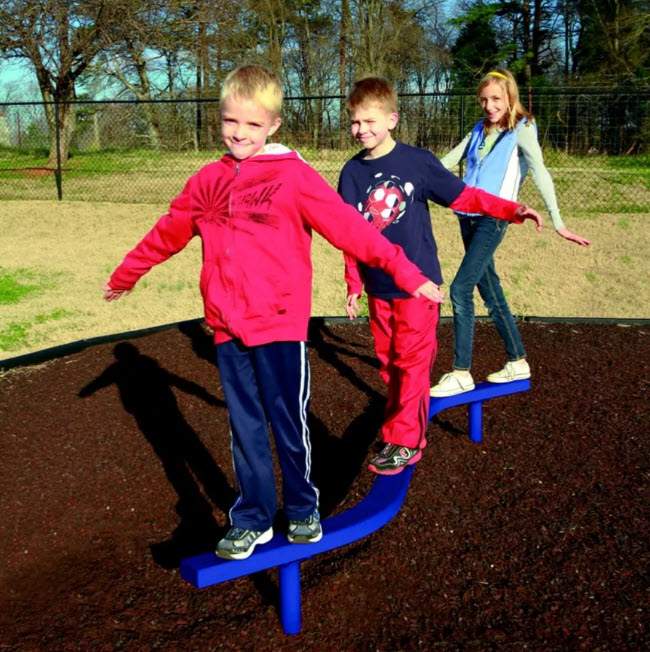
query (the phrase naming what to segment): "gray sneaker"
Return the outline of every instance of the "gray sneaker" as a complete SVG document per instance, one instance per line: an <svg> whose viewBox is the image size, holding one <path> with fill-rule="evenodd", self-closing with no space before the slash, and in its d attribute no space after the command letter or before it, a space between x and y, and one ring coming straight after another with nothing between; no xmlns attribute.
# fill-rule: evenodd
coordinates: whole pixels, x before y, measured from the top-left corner
<svg viewBox="0 0 650 652"><path fill-rule="evenodd" d="M257 545L269 542L273 536L273 531L272 527L265 531L258 531L235 527L232 527L218 543L215 553L219 556L226 559L240 560L248 558L252 553Z"/></svg>
<svg viewBox="0 0 650 652"><path fill-rule="evenodd" d="M322 539L323 533L319 513L316 509L306 520L290 520L287 535L289 542L294 543L313 543Z"/></svg>
<svg viewBox="0 0 650 652"><path fill-rule="evenodd" d="M368 469L373 472L380 475L394 475L403 471L406 466L414 464L422 458L422 450L415 448L410 448L388 443L384 447L380 452L371 459L368 465Z"/></svg>

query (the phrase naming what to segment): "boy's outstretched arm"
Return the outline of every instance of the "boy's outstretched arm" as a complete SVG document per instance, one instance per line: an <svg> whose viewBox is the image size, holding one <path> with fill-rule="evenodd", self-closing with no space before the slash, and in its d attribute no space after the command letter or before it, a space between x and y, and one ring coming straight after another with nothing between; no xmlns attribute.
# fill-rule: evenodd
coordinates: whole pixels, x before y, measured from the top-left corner
<svg viewBox="0 0 650 652"><path fill-rule="evenodd" d="M419 287L413 294L416 297L424 297L435 303L442 303L444 300L444 294L438 285L429 280Z"/></svg>
<svg viewBox="0 0 650 652"><path fill-rule="evenodd" d="M351 255L344 253L344 276L347 288L347 295L355 294L361 296L363 289L363 281L360 272L357 260Z"/></svg>
<svg viewBox="0 0 650 652"><path fill-rule="evenodd" d="M360 295L356 293L352 293L348 295L346 303L346 313L349 319L354 319L359 316L360 308L358 301Z"/></svg>
<svg viewBox="0 0 650 652"><path fill-rule="evenodd" d="M130 292L129 290L116 290L112 289L108 282L103 286L103 296L104 300L108 301L112 301L120 299L124 295Z"/></svg>
<svg viewBox="0 0 650 652"><path fill-rule="evenodd" d="M191 195L191 189L194 178L190 178L183 191L171 202L169 210L125 257L121 264L116 268L104 287L103 298L107 301L113 301L118 299L133 288L137 281L155 265L163 262L183 248L195 234L194 224L191 218L190 206L196 206L196 200Z"/></svg>
<svg viewBox="0 0 650 652"><path fill-rule="evenodd" d="M431 281L427 281L413 292L413 296L418 297L422 296L436 303L442 303L444 300L444 294L439 286L438 286ZM351 319L358 317L360 310L358 300L360 296L358 293L349 293L346 302L346 314Z"/></svg>
<svg viewBox="0 0 650 652"><path fill-rule="evenodd" d="M346 203L330 185L311 167L304 165L302 172L303 177L296 186L299 190L298 198L301 215L311 226L337 248L372 267L379 267L391 276L399 287L410 294L425 297L432 300L436 295L435 286L407 257L401 247L392 243L371 226L355 208Z"/></svg>
<svg viewBox="0 0 650 652"><path fill-rule="evenodd" d="M466 185L461 192L449 206L452 210L464 213L480 214L521 224L526 219L532 220L536 225L536 231L541 231L543 224L543 218L537 211L520 203L504 199L478 188Z"/></svg>
<svg viewBox="0 0 650 652"><path fill-rule="evenodd" d="M536 230L540 233L543 227L543 219L541 215L534 209L526 205L521 205L519 209L517 210L516 215L524 220L529 219L533 221L536 225Z"/></svg>

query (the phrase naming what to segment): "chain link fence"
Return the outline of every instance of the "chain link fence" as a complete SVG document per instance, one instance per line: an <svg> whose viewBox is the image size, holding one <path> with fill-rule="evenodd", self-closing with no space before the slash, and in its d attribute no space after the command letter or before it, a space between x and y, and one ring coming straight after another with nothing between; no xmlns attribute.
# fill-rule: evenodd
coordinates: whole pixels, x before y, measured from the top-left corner
<svg viewBox="0 0 650 652"><path fill-rule="evenodd" d="M69 158L60 154L65 150L62 106L52 105L57 128L50 130L44 103L26 102L0 104L0 199L59 199L89 201L165 203L181 189L187 177L222 153L217 100L172 100L149 102L123 101L76 101L71 108ZM524 100L535 114L546 162L555 182L561 207L571 207L572 212L592 213L609 212L650 212L650 180L648 142L650 133L649 88L617 90L571 89L531 92ZM335 186L341 166L357 149L350 137L343 100L336 96L286 98L283 113L283 125L277 139L294 148ZM396 137L443 155L469 131L482 112L473 93L448 93L410 94L400 96L400 120ZM533 184L525 184L521 199L542 206Z"/></svg>

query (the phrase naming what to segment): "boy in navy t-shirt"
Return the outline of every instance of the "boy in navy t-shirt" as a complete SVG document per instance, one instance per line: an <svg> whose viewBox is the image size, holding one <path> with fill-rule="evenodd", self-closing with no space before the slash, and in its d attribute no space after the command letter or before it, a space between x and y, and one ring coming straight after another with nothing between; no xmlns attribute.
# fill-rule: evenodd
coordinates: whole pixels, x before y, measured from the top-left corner
<svg viewBox="0 0 650 652"><path fill-rule="evenodd" d="M355 83L348 97L352 135L364 148L344 165L340 175L338 189L344 200L358 209L362 216L392 242L401 246L410 260L415 263L430 280L439 285L442 279L427 201L467 213L484 214L518 223L531 218L541 229L542 217L533 209L468 186L442 166L436 157L429 151L394 141L391 133L398 121L396 92L390 83L381 78L369 77ZM380 365L380 376L387 386L388 392L381 438L386 446L370 460L369 469L378 474L391 475L418 461L426 444L425 433L428 421L430 374L437 348L436 332L440 305L410 296L401 290L386 273L345 255L345 278L347 286L347 315L354 319L359 313L358 300L364 286L367 292L371 328Z"/></svg>

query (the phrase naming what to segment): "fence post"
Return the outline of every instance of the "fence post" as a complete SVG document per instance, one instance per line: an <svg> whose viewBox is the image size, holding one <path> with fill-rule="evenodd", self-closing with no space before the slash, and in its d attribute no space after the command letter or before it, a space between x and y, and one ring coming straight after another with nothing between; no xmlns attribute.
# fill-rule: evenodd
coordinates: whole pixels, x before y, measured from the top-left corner
<svg viewBox="0 0 650 652"><path fill-rule="evenodd" d="M60 202L62 199L62 179L61 156L61 151L60 146L61 142L59 104L58 100L55 100L55 126L56 148L56 162L55 179L57 190L57 197Z"/></svg>
<svg viewBox="0 0 650 652"><path fill-rule="evenodd" d="M458 143L464 138L465 132L465 95L460 95L459 120L459 130ZM459 164L459 175L461 179L464 175L463 168L463 160L461 160Z"/></svg>

